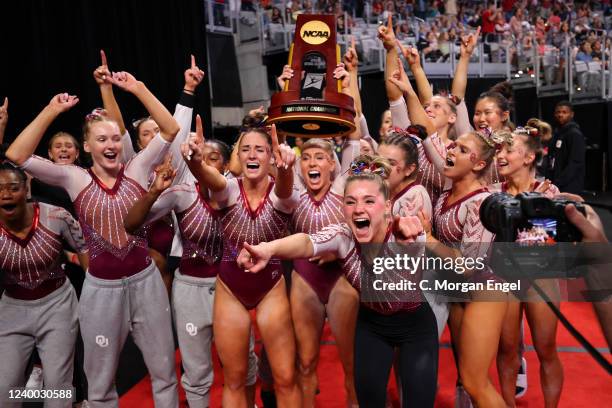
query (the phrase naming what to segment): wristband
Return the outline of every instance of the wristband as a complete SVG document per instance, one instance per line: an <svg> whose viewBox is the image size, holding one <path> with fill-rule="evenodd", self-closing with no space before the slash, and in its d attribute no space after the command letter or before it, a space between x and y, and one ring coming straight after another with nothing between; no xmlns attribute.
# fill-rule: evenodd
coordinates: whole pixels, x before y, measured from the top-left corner
<svg viewBox="0 0 612 408"><path fill-rule="evenodd" d="M183 90L179 98L178 104L185 106L189 108L193 108L194 104L195 98L194 94L190 93L189 93L185 90Z"/></svg>

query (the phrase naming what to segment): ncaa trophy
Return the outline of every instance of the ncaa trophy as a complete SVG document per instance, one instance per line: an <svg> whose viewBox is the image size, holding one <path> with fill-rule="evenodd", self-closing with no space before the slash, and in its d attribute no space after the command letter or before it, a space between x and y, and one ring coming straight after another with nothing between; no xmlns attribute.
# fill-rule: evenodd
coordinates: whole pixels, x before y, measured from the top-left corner
<svg viewBox="0 0 612 408"><path fill-rule="evenodd" d="M273 95L268 113L267 123L276 125L277 129L290 135L300 137L332 137L346 134L355 130L354 120L355 114L353 98L341 92L341 81L333 78L333 72L340 59L340 49L336 42L336 32L335 17L331 15L306 15L302 14L298 16L294 38L289 54L289 64L294 71L294 76L285 82L284 90Z"/></svg>

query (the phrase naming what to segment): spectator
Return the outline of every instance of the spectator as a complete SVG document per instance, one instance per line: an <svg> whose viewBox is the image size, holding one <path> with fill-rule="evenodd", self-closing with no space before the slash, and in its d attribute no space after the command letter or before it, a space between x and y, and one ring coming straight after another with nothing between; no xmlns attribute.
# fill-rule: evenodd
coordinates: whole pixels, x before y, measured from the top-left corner
<svg viewBox="0 0 612 408"><path fill-rule="evenodd" d="M490 34L495 33L495 22L497 11L493 2L490 2L488 6L482 13L482 30L481 30L485 37Z"/></svg>
<svg viewBox="0 0 612 408"><path fill-rule="evenodd" d="M591 55L593 60L596 61L601 61L603 56L601 43L602 42L598 39L593 42Z"/></svg>
<svg viewBox="0 0 612 408"><path fill-rule="evenodd" d="M578 124L573 121L574 113L571 103L566 101L562 101L557 104L555 110L555 119L558 126L551 141L548 154L549 160L546 176L552 183L558 187L560 191L576 194L582 194L584 187L585 163L585 140Z"/></svg>
<svg viewBox="0 0 612 408"><path fill-rule="evenodd" d="M515 0L503 0L502 3L502 10L504 14L506 21L509 21L513 15L514 11L515 5L518 2Z"/></svg>
<svg viewBox="0 0 612 408"><path fill-rule="evenodd" d="M449 16L455 16L458 14L457 5L457 1L455 0L446 0L444 6L445 4L445 14Z"/></svg>
<svg viewBox="0 0 612 408"><path fill-rule="evenodd" d="M523 31L523 22L525 21L524 10L523 8L518 8L515 14L511 17L510 21L510 25L512 32L519 41L522 37Z"/></svg>
<svg viewBox="0 0 612 408"><path fill-rule="evenodd" d="M580 49L576 56L576 61L582 61L587 63L593 61L591 45L588 41L585 41L580 45Z"/></svg>

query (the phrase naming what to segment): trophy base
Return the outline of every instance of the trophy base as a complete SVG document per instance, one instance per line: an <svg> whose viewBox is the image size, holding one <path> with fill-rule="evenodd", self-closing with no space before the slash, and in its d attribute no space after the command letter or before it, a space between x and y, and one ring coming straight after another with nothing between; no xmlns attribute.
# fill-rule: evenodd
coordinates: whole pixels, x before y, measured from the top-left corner
<svg viewBox="0 0 612 408"><path fill-rule="evenodd" d="M276 124L277 130L284 132L291 136L310 138L320 138L342 136L355 130L354 118L355 114L352 104L352 98L342 94L335 95L334 100L299 99L297 92L280 92L272 96L267 123Z"/></svg>

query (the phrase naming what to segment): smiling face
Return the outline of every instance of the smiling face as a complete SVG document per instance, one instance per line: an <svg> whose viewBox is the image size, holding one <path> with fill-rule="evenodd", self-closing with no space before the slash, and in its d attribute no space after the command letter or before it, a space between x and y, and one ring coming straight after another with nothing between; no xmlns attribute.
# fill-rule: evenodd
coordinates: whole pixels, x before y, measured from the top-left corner
<svg viewBox="0 0 612 408"><path fill-rule="evenodd" d="M0 170L0 220L4 223L17 220L24 216L26 211L27 189L23 180L19 178L18 174L14 171Z"/></svg>
<svg viewBox="0 0 612 408"><path fill-rule="evenodd" d="M152 119L146 119L141 122L138 127L138 145L140 149L145 149L150 142L160 130L160 129L156 122Z"/></svg>
<svg viewBox="0 0 612 408"><path fill-rule="evenodd" d="M526 168L530 169L532 167L536 157L535 153L530 150L525 142L528 136L514 134L512 140L512 144L503 143L502 147L497 153L497 164L499 174L505 177L513 175Z"/></svg>
<svg viewBox="0 0 612 408"><path fill-rule="evenodd" d="M386 216L390 211L391 207L390 201L386 199L381 192L379 184L373 180L355 180L349 182L345 189L343 208L343 212L345 220L351 229L356 239L360 243L382 242L387 232L388 220Z"/></svg>
<svg viewBox="0 0 612 408"><path fill-rule="evenodd" d="M110 174L116 173L120 168L122 164L120 160L123 146L118 125L113 121L106 120L94 122L90 124L83 147L85 151L91 154L92 161Z"/></svg>
<svg viewBox="0 0 612 408"><path fill-rule="evenodd" d="M272 157L271 151L271 147L266 138L263 134L254 131L250 131L243 135L241 141L239 151L239 157L242 167L243 176L248 179L254 180L261 179L268 174L268 166L270 165Z"/></svg>
<svg viewBox="0 0 612 408"><path fill-rule="evenodd" d="M406 156L404 152L399 146L383 144L379 146L378 154L382 157L388 160L391 165L391 170L389 175L387 178L387 182L391 191L395 191L399 185L413 174L416 169L416 164L406 165Z"/></svg>
<svg viewBox="0 0 612 408"><path fill-rule="evenodd" d="M331 184L331 177L335 167L335 162L327 151L319 147L311 147L303 151L300 158L300 164L302 176L309 191L316 193L324 189L326 190Z"/></svg>
<svg viewBox="0 0 612 408"><path fill-rule="evenodd" d="M495 131L503 129L505 124L509 118L509 111L502 111L496 102L490 98L482 98L477 101L473 118L474 128L477 130L485 128L490 128Z"/></svg>
<svg viewBox="0 0 612 408"><path fill-rule="evenodd" d="M479 136L470 133L459 136L456 141L451 144L448 150L447 155L446 162L443 170L443 174L453 180L459 180L473 172L480 173L487 166L487 162L482 158L484 142L478 140Z"/></svg>
<svg viewBox="0 0 612 408"><path fill-rule="evenodd" d="M79 156L79 150L73 137L68 135L56 136L52 141L48 153L49 158L54 162L58 164L73 164Z"/></svg>
<svg viewBox="0 0 612 408"><path fill-rule="evenodd" d="M433 121L435 128L439 131L444 129L450 125L454 124L456 120L456 114L452 110L449 104L448 98L440 96L433 96L430 103L425 106L425 110L429 118Z"/></svg>

